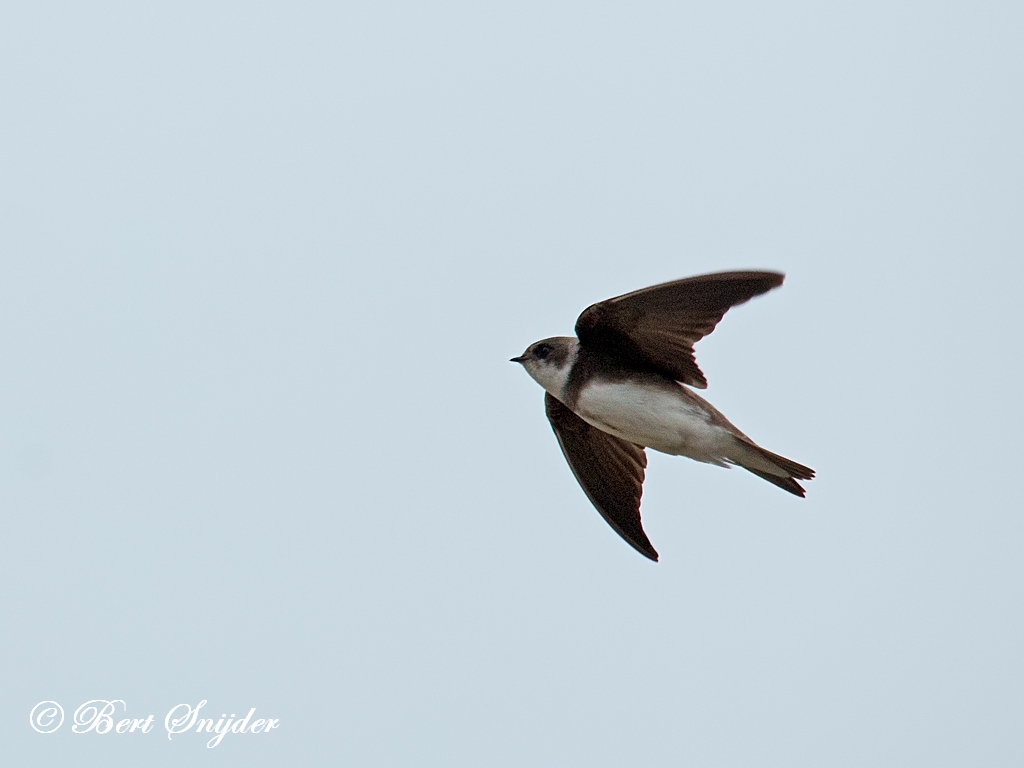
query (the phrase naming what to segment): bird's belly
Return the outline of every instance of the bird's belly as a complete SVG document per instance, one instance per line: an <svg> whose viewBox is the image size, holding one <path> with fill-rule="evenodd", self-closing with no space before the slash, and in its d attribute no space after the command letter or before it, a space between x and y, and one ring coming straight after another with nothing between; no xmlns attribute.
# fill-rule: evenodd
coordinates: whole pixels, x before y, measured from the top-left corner
<svg viewBox="0 0 1024 768"><path fill-rule="evenodd" d="M712 423L709 414L687 399L681 390L682 385L671 382L644 383L628 380L623 382L607 383L592 382L583 388L576 403L576 413L593 426L623 439L667 454L680 455L720 465L730 436L724 429Z"/></svg>

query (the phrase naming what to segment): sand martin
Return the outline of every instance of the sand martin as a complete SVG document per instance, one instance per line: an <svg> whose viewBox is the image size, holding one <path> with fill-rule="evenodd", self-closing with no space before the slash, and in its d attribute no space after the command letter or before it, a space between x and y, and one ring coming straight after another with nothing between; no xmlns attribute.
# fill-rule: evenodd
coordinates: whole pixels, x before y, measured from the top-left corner
<svg viewBox="0 0 1024 768"><path fill-rule="evenodd" d="M706 389L707 382L695 360L693 344L712 332L729 308L782 285L784 274L759 271L738 271L703 275L656 285L591 305L577 318L576 337L552 337L537 342L511 361L522 364L531 377L545 389L546 412L566 460L586 495L611 527L640 553L655 561L659 558L643 529L639 510L646 465L645 447L723 467L738 465L798 497L806 494L798 481L814 478L814 470L761 448L690 388Z"/></svg>

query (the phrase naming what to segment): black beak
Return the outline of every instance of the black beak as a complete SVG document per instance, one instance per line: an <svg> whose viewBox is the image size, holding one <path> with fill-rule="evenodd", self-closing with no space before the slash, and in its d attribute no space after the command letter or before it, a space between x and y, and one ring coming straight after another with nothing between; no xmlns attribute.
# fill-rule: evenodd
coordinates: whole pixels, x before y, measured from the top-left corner
<svg viewBox="0 0 1024 768"><path fill-rule="evenodd" d="M522 364L526 358L524 357L526 356L517 356L519 357L514 357L510 359L510 362L513 362Z"/></svg>

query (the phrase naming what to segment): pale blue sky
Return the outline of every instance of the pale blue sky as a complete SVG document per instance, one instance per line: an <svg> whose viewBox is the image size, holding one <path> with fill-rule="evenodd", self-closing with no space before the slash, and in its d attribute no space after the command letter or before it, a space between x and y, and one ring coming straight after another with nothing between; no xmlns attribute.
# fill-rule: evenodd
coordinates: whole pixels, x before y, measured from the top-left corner
<svg viewBox="0 0 1024 768"><path fill-rule="evenodd" d="M40 3L0 8L0 544L0 736L6 761L21 766L351 765L356 766L1010 766L1024 763L1024 519L1020 498L1024 219L1024 14L1019 3L279 3ZM541 391L509 358L540 337L567 333L588 303L656 282L733 267L783 269L787 285L734 311L697 349L711 401L758 442L819 471L801 501L750 475L653 454L642 506L646 528L663 561L650 564L607 528L575 483L544 417ZM228 738L212 751L200 736L35 734L27 719L36 701L55 699L69 712L92 698L125 699L131 716L163 715L182 701L282 719L272 734Z"/></svg>

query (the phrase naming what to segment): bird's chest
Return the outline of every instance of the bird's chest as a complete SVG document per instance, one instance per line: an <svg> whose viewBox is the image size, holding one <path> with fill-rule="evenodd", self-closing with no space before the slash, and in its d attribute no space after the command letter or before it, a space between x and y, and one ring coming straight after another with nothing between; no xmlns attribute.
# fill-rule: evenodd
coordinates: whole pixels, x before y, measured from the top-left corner
<svg viewBox="0 0 1024 768"><path fill-rule="evenodd" d="M686 447L702 436L710 426L707 416L686 399L680 390L680 385L670 382L654 382L627 380L615 382L591 382L581 389L574 409L579 416L592 425L623 439L667 453L687 452Z"/></svg>

